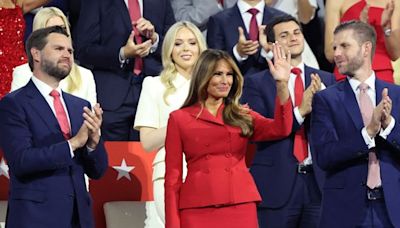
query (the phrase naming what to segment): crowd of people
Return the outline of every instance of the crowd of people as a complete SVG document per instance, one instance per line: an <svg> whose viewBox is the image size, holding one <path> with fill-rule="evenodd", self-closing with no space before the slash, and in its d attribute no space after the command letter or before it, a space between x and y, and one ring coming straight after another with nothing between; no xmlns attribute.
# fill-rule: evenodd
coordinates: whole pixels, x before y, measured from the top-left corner
<svg viewBox="0 0 400 228"><path fill-rule="evenodd" d="M103 141L140 141L145 151L157 151L153 164L153 201L147 202L145 228L246 227L400 227L400 218L396 215L400 208L399 117L400 87L395 84L399 64L394 62L400 57L400 3L396 0L201 0L6 0L0 2L0 145L10 169L10 188L6 227L94 227L90 196L84 178L98 179L104 175L108 160ZM249 168L246 164L249 143L256 143L256 151ZM315 23L317 30L307 29Z"/></svg>

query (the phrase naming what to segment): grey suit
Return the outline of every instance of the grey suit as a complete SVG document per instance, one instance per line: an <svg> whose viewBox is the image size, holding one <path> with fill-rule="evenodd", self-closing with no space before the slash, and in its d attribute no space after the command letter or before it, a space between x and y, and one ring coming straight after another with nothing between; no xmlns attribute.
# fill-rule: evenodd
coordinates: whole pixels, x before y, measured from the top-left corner
<svg viewBox="0 0 400 228"><path fill-rule="evenodd" d="M221 11L218 5L218 0L171 0L171 5L173 9L175 16L176 21L180 21L184 20L189 21L198 26L201 31L206 30L207 26L208 18L213 15ZM224 0L224 8L229 8L235 5L238 0Z"/></svg>

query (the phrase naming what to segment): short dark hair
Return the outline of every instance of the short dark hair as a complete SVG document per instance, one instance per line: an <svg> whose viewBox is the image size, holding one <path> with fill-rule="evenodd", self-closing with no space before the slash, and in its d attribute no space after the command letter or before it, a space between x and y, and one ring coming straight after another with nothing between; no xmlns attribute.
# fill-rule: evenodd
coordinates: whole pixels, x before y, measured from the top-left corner
<svg viewBox="0 0 400 228"><path fill-rule="evenodd" d="M301 26L298 20L292 16L290 15L283 15L285 16L281 16L275 17L267 24L265 32L267 36L268 42L275 42L275 39L274 26L278 24L292 21L299 25L299 26L301 30Z"/></svg>
<svg viewBox="0 0 400 228"><path fill-rule="evenodd" d="M334 32L335 36L336 34L346 30L352 30L355 38L360 46L364 43L370 41L372 44L371 58L372 58L375 52L376 46L376 32L374 28L370 25L367 23L357 20L351 20L349 21L345 21L340 24L335 28Z"/></svg>
<svg viewBox="0 0 400 228"><path fill-rule="evenodd" d="M62 34L68 37L69 36L65 29L63 27L59 26L53 26L44 28L35 31L29 36L27 41L26 44L26 51L28 59L28 62L31 69L33 72L34 66L33 61L33 57L30 50L33 48L35 48L39 50L42 50L47 43L48 42L47 38L49 34L54 33Z"/></svg>

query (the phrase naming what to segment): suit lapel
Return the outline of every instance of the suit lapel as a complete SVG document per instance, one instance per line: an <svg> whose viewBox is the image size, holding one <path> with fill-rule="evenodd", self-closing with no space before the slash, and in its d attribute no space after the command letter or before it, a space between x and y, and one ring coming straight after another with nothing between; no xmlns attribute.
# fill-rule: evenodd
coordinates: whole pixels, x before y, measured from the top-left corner
<svg viewBox="0 0 400 228"><path fill-rule="evenodd" d="M308 67L309 66L304 65L304 69L305 73L304 74L305 78L304 76L305 80L305 88L306 90L309 86L311 82L311 73L314 73L310 71L312 70Z"/></svg>
<svg viewBox="0 0 400 228"><path fill-rule="evenodd" d="M53 112L49 106L49 105L43 96L41 95L39 91L33 83L31 80L26 86L26 95L29 102L28 102L31 106L34 111L38 114L46 126L48 126L49 130L52 132L61 134L61 129L57 120Z"/></svg>
<svg viewBox="0 0 400 228"><path fill-rule="evenodd" d="M376 101L376 105L380 104L379 103L382 99L382 91L385 87L383 83L378 79L376 77L375 85Z"/></svg>
<svg viewBox="0 0 400 228"><path fill-rule="evenodd" d="M83 111L82 107L77 104L73 102L70 95L63 92L63 98L67 108L67 112L69 117L71 128L71 136L72 136L76 135L80 128L82 124L82 117Z"/></svg>
<svg viewBox="0 0 400 228"><path fill-rule="evenodd" d="M209 111L204 108L202 109L200 104L196 104L196 105L189 107L189 111L191 115L197 119L201 119L201 120L209 122L220 125L224 125L224 124L223 120L216 117L212 115Z"/></svg>
<svg viewBox="0 0 400 228"><path fill-rule="evenodd" d="M116 6L118 9L117 13L119 11L122 18L123 23L127 30L132 31L132 24L131 19L130 17L128 8L124 1L125 0L118 0L114 2L116 2Z"/></svg>
<svg viewBox="0 0 400 228"><path fill-rule="evenodd" d="M347 79L338 87L339 90L342 102L345 107L346 110L350 116L357 129L362 129L364 126L361 114L357 100L355 95Z"/></svg>
<svg viewBox="0 0 400 228"><path fill-rule="evenodd" d="M230 10L230 17L228 21L231 26L234 26L228 31L235 31L235 40L234 38L235 44L237 41L239 36L237 30L238 32L238 27L242 27L242 28L244 31L246 38L247 39L249 39L249 36L247 31L239 9L237 5L237 4L232 8Z"/></svg>

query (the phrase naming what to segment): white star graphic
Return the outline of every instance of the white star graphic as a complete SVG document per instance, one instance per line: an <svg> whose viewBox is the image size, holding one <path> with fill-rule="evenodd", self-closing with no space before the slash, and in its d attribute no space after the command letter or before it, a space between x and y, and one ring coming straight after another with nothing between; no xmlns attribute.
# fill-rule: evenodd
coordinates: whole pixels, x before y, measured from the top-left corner
<svg viewBox="0 0 400 228"><path fill-rule="evenodd" d="M4 159L3 157L0 162L0 176L4 175L6 177L9 179L9 174L8 172L9 168Z"/></svg>
<svg viewBox="0 0 400 228"><path fill-rule="evenodd" d="M117 181L123 177L128 178L126 179L131 180L130 173L135 167L133 166L127 166L125 159L123 159L120 166L113 166L113 167L118 173Z"/></svg>

